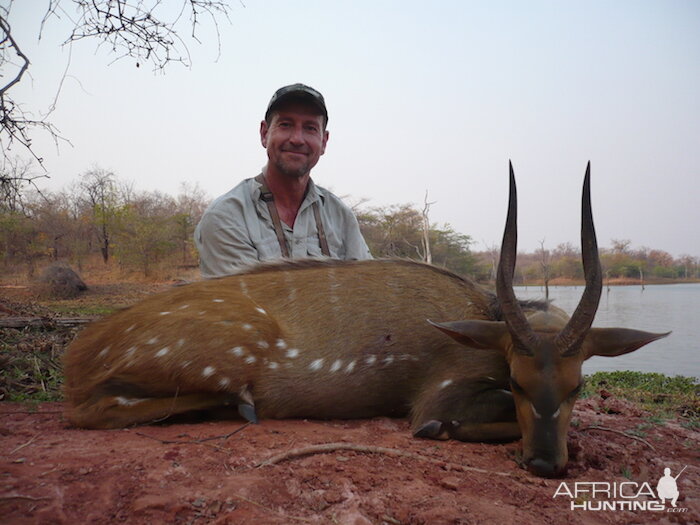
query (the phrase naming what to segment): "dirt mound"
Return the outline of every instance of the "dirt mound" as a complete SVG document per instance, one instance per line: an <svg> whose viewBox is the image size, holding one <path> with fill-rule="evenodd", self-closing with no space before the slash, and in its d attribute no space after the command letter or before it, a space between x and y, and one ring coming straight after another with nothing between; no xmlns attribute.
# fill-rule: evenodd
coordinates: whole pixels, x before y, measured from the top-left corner
<svg viewBox="0 0 700 525"><path fill-rule="evenodd" d="M38 279L36 285L36 291L38 295L55 299L65 299L77 297L81 292L85 291L89 288L76 272L67 265L60 263L56 263L47 267Z"/></svg>
<svg viewBox="0 0 700 525"><path fill-rule="evenodd" d="M407 421L383 418L358 421L267 420L258 425L244 425L239 421L165 424L112 431L88 431L68 428L62 419L60 402L40 405L37 413L29 413L25 405L0 403L3 414L0 426L0 513L7 524L90 523L287 524L291 523L388 524L438 524L543 523L548 524L697 523L700 513L700 467L697 456L700 433L673 422L650 424L644 414L621 403L616 405L616 414L607 413L606 400L601 398L579 401L568 440L572 459L567 480L545 480L533 477L516 465L520 443L494 445L412 439ZM620 510L600 512L571 509L571 499L565 496L553 497L563 481L573 490L574 482L648 482L654 489L666 466L675 474L688 465L678 480L680 513Z"/></svg>

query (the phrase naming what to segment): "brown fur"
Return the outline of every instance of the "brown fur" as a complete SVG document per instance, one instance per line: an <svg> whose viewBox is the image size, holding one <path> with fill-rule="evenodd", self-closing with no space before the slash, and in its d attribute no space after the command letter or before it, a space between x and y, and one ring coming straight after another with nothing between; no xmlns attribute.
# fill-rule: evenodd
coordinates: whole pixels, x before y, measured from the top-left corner
<svg viewBox="0 0 700 525"><path fill-rule="evenodd" d="M473 414L473 397L481 395L482 391L507 388L507 366L502 356L489 351L463 348L430 326L426 320L493 319L493 295L472 282L435 267L407 261L377 260L361 262L311 261L265 265L238 275L182 286L162 293L87 327L65 355L66 395L70 406L68 417L76 426L110 427L147 422L187 408L190 395L210 395L212 405L243 402L241 391L250 392L259 417L285 418L290 417L349 418L412 413L414 428L436 417L437 405L447 418L478 421L489 414ZM459 400L454 410L443 407L445 398ZM202 408L203 398L192 398L193 408ZM298 356L288 357L289 349L298 349ZM447 388L440 385L447 380L453 381Z"/></svg>

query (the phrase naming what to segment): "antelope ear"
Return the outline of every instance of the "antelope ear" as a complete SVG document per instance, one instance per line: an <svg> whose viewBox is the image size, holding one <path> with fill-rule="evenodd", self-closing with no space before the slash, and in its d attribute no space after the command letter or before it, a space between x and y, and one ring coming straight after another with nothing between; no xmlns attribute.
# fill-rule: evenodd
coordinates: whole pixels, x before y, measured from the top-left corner
<svg viewBox="0 0 700 525"><path fill-rule="evenodd" d="M662 333L654 333L641 331L632 329L616 328L591 328L586 337L583 347L584 354L586 360L594 355L612 357L626 354L635 351L643 346L661 338L668 336L672 332Z"/></svg>
<svg viewBox="0 0 700 525"><path fill-rule="evenodd" d="M463 345L479 349L491 349L504 350L510 345L510 335L505 322L489 321L469 320L444 323L437 323L430 320L426 320L432 325Z"/></svg>

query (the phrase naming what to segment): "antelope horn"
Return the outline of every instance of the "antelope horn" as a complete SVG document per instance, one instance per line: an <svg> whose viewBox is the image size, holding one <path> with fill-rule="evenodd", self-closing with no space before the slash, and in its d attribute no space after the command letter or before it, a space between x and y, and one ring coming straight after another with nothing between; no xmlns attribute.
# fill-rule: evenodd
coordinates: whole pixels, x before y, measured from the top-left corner
<svg viewBox="0 0 700 525"><path fill-rule="evenodd" d="M517 250L517 192L512 164L509 160L510 177L508 213L504 232L496 281L496 290L503 317L509 329L514 346L516 352L527 355L532 355L533 349L537 345L538 339L528 322L515 295L513 288L513 279Z"/></svg>
<svg viewBox="0 0 700 525"><path fill-rule="evenodd" d="M581 345L585 336L592 325L598 306L602 290L602 271L598 251L596 236L592 215L590 189L590 160L587 167L583 185L581 235L582 255L586 285L580 301L575 311L567 324L556 338L555 343L563 356L572 355L580 351Z"/></svg>

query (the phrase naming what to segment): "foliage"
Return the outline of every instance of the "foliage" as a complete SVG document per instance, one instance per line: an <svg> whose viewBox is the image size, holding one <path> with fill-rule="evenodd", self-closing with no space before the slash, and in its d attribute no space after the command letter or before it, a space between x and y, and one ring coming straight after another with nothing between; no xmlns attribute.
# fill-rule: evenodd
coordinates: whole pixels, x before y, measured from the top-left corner
<svg viewBox="0 0 700 525"><path fill-rule="evenodd" d="M113 258L122 269L137 270L148 276L165 261L172 265L196 265L196 255L193 245L193 231L206 205L206 196L197 186L182 186L183 194L173 197L157 192L135 192L127 185L121 183L113 173L94 167L83 174L71 188L60 192L28 195L22 212L0 210L0 268L10 269L24 266L31 275L37 265L60 261L76 266L80 272L85 258L98 254L106 264Z"/></svg>
<svg viewBox="0 0 700 525"><path fill-rule="evenodd" d="M65 329L47 332L43 329L27 329L23 330L1 329L0 335L0 400L9 401L56 401L62 399L61 388L63 379L60 361L64 348L73 338L73 330Z"/></svg>
<svg viewBox="0 0 700 525"><path fill-rule="evenodd" d="M674 414L686 417L692 423L698 423L700 416L700 383L697 378L681 376L670 377L657 373L646 373L630 371L616 371L614 372L597 372L587 377L581 397L590 397L597 394L600 390L604 390L615 396L635 402L653 414L662 417L669 417Z"/></svg>
<svg viewBox="0 0 700 525"><path fill-rule="evenodd" d="M374 257L383 258L404 258L425 261L426 255L423 233L423 215L410 205L406 205L373 208L362 210L357 214L362 233ZM441 227L432 224L428 231L428 236L432 258L432 264L445 267L459 274L472 275L476 268L476 261L470 250L471 240L469 236L456 232L450 225L446 224Z"/></svg>
<svg viewBox="0 0 700 525"><path fill-rule="evenodd" d="M114 259L120 269L140 272L148 277L165 268L197 266L197 255L193 240L194 230L209 200L197 185L183 184L175 197L158 192L139 192L112 172L94 166L80 175L69 188L56 192L30 193L0 205L0 271L24 268L31 277L39 266L64 261L81 272L86 259L98 256L107 264ZM498 247L494 246L483 252L473 252L471 236L456 231L449 225L429 224L423 213L410 204L355 210L362 232L374 256L427 260L425 226L432 263L481 282L494 281L499 255ZM612 249L601 249L601 260L606 278L634 280L667 279L700 280L700 258L687 255L675 259L666 252L644 248L633 250L630 241L615 240ZM541 250L531 254L518 254L515 283L541 281L546 270L549 280L581 281L583 277L580 251L567 242L549 250L542 244Z"/></svg>
<svg viewBox="0 0 700 525"><path fill-rule="evenodd" d="M631 248L631 240L612 240L612 248L600 248L601 265L606 279L615 279L630 282L646 282L650 280L700 280L700 257L685 255L675 259L665 251L651 249L644 247L635 250ZM551 252L543 247L534 254L519 254L516 266L516 282L542 282L546 269L550 280L562 279L566 280L583 281L583 270L580 251L566 243L559 245ZM547 267L543 269L543 256L547 261ZM487 255L491 257L491 253L480 256L483 261Z"/></svg>

